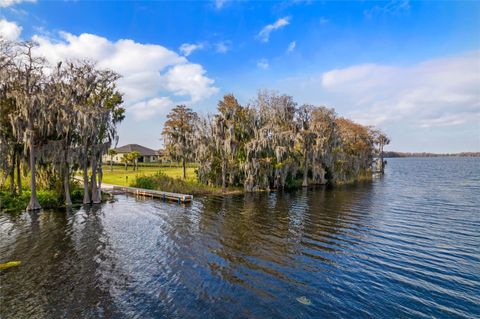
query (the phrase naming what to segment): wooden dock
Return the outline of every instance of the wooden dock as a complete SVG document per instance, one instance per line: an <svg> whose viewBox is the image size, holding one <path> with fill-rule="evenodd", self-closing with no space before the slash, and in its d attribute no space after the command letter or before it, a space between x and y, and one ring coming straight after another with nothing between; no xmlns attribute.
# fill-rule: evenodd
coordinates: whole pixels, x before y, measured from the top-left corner
<svg viewBox="0 0 480 319"><path fill-rule="evenodd" d="M113 191L120 191L125 193L154 198L157 198L165 200L177 201L179 203L188 203L192 201L193 197L192 195L175 193L144 189L131 187L113 186Z"/></svg>

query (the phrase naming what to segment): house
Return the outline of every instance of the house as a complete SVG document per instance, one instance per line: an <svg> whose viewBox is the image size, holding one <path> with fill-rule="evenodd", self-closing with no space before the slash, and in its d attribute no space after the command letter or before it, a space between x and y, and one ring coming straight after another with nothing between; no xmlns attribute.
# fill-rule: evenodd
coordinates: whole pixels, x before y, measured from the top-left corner
<svg viewBox="0 0 480 319"><path fill-rule="evenodd" d="M155 150L136 144L128 144L114 149L117 154L113 156L113 159L108 154L104 155L103 160L106 162L113 160L113 163L122 163L122 159L124 155L134 151L138 152L141 156L137 159L139 163L155 163L160 161L165 163L165 159L163 156L163 150Z"/></svg>

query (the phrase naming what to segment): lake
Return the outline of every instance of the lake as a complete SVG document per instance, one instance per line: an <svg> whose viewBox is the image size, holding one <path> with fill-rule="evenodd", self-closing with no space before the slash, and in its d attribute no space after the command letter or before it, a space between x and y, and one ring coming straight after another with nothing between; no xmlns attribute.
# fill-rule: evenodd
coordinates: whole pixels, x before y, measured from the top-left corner
<svg viewBox="0 0 480 319"><path fill-rule="evenodd" d="M314 189L217 197L197 197L191 205L182 206L178 204L119 195L116 201L90 208L74 209L68 212L44 211L40 213L0 214L0 261L21 260L21 266L0 272L0 318L342 318L480 318L480 158L401 158L388 160L385 176L371 182L328 189L321 187Z"/></svg>

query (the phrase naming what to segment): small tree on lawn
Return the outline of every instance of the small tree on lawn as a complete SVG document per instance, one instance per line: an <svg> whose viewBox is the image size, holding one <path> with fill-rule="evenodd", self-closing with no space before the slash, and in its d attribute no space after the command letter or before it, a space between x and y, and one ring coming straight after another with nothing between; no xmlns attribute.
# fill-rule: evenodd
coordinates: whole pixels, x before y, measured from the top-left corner
<svg viewBox="0 0 480 319"><path fill-rule="evenodd" d="M117 156L117 152L113 149L109 149L108 152L109 157L110 155L110 171L113 171L113 159L116 154Z"/></svg>
<svg viewBox="0 0 480 319"><path fill-rule="evenodd" d="M134 170L138 170L138 160L140 156L140 153L137 151L133 151L128 154L129 156L129 158L132 163Z"/></svg>
<svg viewBox="0 0 480 319"><path fill-rule="evenodd" d="M128 170L128 163L130 162L130 158L129 154L131 153L127 153L123 154L123 155L121 159L121 162L124 163L125 167L125 170Z"/></svg>

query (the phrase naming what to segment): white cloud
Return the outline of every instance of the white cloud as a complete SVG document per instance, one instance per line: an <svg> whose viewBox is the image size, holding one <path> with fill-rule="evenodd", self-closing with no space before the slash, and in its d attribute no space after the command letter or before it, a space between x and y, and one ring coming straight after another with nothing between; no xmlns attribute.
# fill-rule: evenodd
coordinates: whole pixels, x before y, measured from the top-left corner
<svg viewBox="0 0 480 319"><path fill-rule="evenodd" d="M223 8L227 1L228 0L214 0L215 8L218 9L218 10Z"/></svg>
<svg viewBox="0 0 480 319"><path fill-rule="evenodd" d="M4 19L0 19L0 36L8 40L14 40L18 39L21 33L22 29L22 27L17 25L16 23L8 21Z"/></svg>
<svg viewBox="0 0 480 319"><path fill-rule="evenodd" d="M229 51L230 50L231 42L229 41L222 41L217 43L214 45L217 53L225 53Z"/></svg>
<svg viewBox="0 0 480 319"><path fill-rule="evenodd" d="M261 40L263 42L267 42L269 41L270 33L275 30L279 29L289 24L290 22L290 17L279 18L275 23L267 25L258 33L257 38Z"/></svg>
<svg viewBox="0 0 480 319"><path fill-rule="evenodd" d="M37 1L35 0L0 0L0 7L7 7L24 2L29 2L34 3Z"/></svg>
<svg viewBox="0 0 480 319"><path fill-rule="evenodd" d="M204 44L203 43L193 44L187 43L185 43L181 45L179 49L181 53L185 56L188 56L194 52L194 51L199 50L204 48Z"/></svg>
<svg viewBox="0 0 480 319"><path fill-rule="evenodd" d="M160 45L138 43L128 39L119 40L114 42L100 36L85 33L78 36L62 32L60 40L55 41L48 37L36 35L32 38L39 43L37 54L42 55L52 62L71 59L88 59L97 62L98 67L112 69L123 76L118 83L120 91L124 93L124 97L128 111L133 113L138 118L145 118L145 115L161 114L167 105L171 105L179 101L175 97L181 98L181 102L187 104L197 102L210 96L218 91L214 84L214 80L207 77L205 69L199 64L190 63L186 58Z"/></svg>
<svg viewBox="0 0 480 319"><path fill-rule="evenodd" d="M204 75L206 72L201 65L188 63L189 64L178 64L169 69L162 77L165 87L171 92L178 96L191 96L191 102L197 102L212 95L219 90L211 85L215 82Z"/></svg>
<svg viewBox="0 0 480 319"><path fill-rule="evenodd" d="M427 127L457 125L472 121L480 121L480 50L459 56L430 60L407 67L389 66L374 64L366 64L328 71L322 74L321 85L328 92L335 95L345 103L354 106L356 110L351 111L351 116L362 123L375 125L391 121L405 120L414 124L419 127Z"/></svg>
<svg viewBox="0 0 480 319"><path fill-rule="evenodd" d="M128 110L132 111L135 117L140 120L147 119L155 115L166 115L169 111L174 105L174 102L170 98L166 97L157 97L149 100L138 102L131 106Z"/></svg>
<svg viewBox="0 0 480 319"><path fill-rule="evenodd" d="M376 5L370 9L364 10L364 16L369 19L373 18L376 15L398 15L401 13L410 11L410 0L392 0L388 2L384 2L384 5Z"/></svg>
<svg viewBox="0 0 480 319"><path fill-rule="evenodd" d="M425 128L435 127L452 126L463 124L470 120L471 120L472 114L467 112L467 113L441 115L440 117L427 119L420 119L420 127ZM476 119L480 121L479 113L476 114ZM472 115L475 116L475 114Z"/></svg>
<svg viewBox="0 0 480 319"><path fill-rule="evenodd" d="M287 53L290 53L294 51L296 47L296 41L292 41L292 43L291 41L287 49Z"/></svg>
<svg viewBox="0 0 480 319"><path fill-rule="evenodd" d="M257 61L257 67L261 69L268 69L269 67L269 63L267 59L259 59L261 60Z"/></svg>

